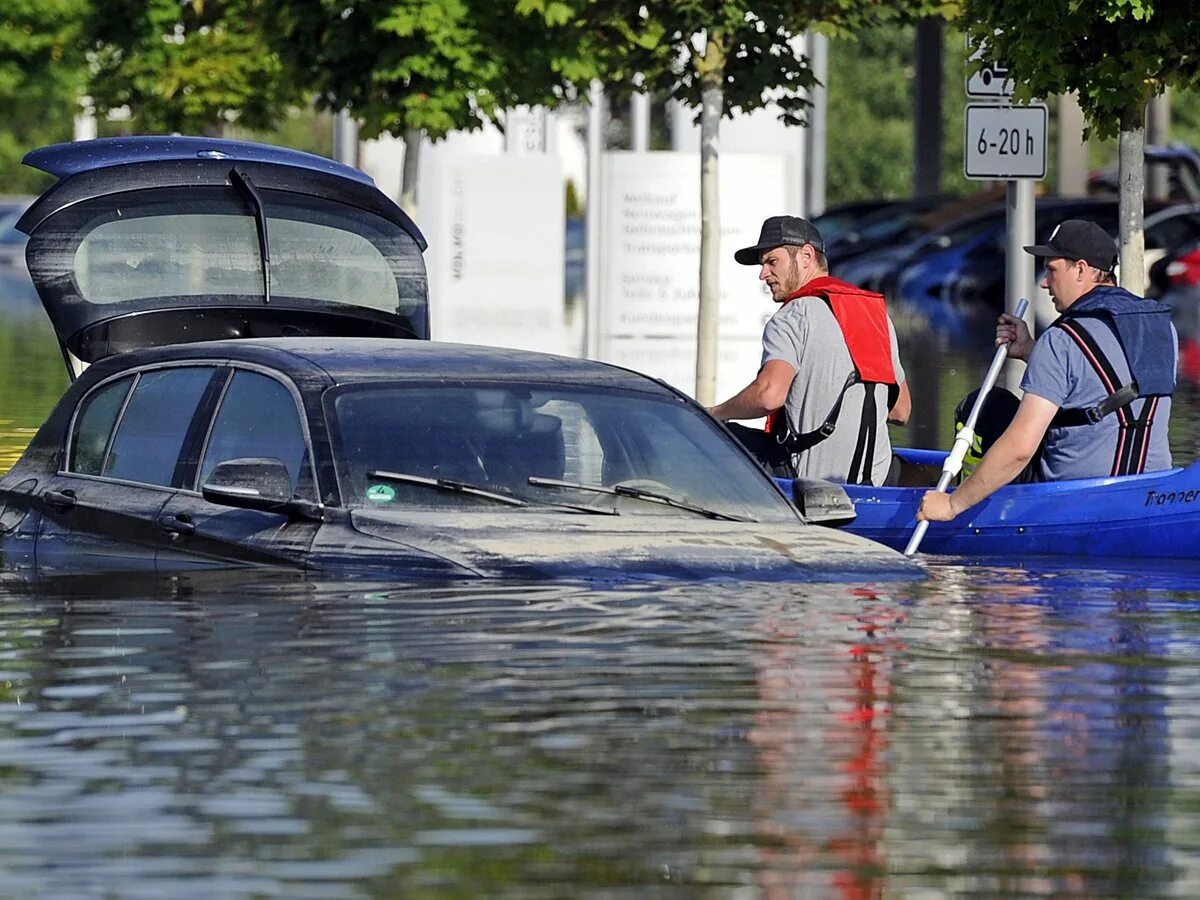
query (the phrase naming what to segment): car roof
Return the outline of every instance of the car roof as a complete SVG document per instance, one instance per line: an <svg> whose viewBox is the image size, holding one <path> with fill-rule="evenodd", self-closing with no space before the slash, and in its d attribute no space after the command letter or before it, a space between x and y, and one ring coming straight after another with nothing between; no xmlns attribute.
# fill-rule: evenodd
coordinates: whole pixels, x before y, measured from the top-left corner
<svg viewBox="0 0 1200 900"><path fill-rule="evenodd" d="M676 391L660 381L611 364L507 348L389 338L329 337L283 337L254 339L247 338L180 344L137 350L110 357L90 368L106 376L119 371L168 361L229 360L272 367L293 376L321 373L337 384L387 380L461 379L466 380L521 380L539 382L574 382L676 395Z"/></svg>

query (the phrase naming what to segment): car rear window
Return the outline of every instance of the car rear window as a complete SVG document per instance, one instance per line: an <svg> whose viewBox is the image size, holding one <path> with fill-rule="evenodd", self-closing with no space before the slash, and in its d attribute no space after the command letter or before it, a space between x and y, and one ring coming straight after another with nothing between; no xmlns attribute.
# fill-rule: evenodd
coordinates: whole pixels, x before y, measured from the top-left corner
<svg viewBox="0 0 1200 900"><path fill-rule="evenodd" d="M169 214L108 221L89 232L77 249L74 269L81 296L91 303L111 303L151 296L257 295L262 292L262 271L254 220L245 213ZM392 312L399 306L399 287L381 250L361 235L317 223L268 217L273 294L366 306Z"/></svg>
<svg viewBox="0 0 1200 900"><path fill-rule="evenodd" d="M264 292L262 257L254 215L230 188L207 186L133 191L93 198L57 214L38 226L39 262L47 279L70 277L80 302L105 305L161 298L194 298L197 303L260 298ZM400 315L422 315L428 294L422 251L412 236L367 210L324 198L277 190L260 191L266 216L272 297L363 307Z"/></svg>

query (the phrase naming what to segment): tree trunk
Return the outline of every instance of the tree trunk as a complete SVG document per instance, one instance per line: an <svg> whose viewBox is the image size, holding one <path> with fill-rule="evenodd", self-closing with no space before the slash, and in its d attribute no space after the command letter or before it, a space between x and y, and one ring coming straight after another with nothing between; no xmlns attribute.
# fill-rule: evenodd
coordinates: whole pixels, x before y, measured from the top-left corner
<svg viewBox="0 0 1200 900"><path fill-rule="evenodd" d="M1144 166L1145 102L1128 108L1123 112L1119 140L1119 246L1120 285L1139 297L1145 290L1144 239L1143 221L1144 199Z"/></svg>
<svg viewBox="0 0 1200 900"><path fill-rule="evenodd" d="M420 150L424 135L421 129L409 128L404 130L404 140L405 148L402 174L400 206L415 222L418 217L418 205L417 186L418 182Z"/></svg>
<svg viewBox="0 0 1200 900"><path fill-rule="evenodd" d="M695 397L702 405L709 406L715 404L718 346L720 247L720 198L718 172L719 123L723 110L722 84L724 71L723 51L716 37L711 31L706 42L705 65L701 75L702 84L701 141L701 227Z"/></svg>

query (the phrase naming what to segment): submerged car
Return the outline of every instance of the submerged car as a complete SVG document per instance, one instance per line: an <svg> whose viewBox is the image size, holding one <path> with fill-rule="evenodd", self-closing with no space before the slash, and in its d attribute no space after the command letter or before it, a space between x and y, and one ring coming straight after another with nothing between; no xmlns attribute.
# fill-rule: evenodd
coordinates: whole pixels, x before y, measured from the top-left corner
<svg viewBox="0 0 1200 900"><path fill-rule="evenodd" d="M8 566L40 575L262 566L371 577L448 578L486 577L620 579L641 577L791 579L908 575L921 571L893 550L847 533L810 525L736 441L692 400L656 380L609 365L511 350L428 342L423 240L413 223L360 173L316 156L236 142L162 138L59 145L26 157L61 179L22 217L29 266L74 380L17 464L0 481L0 549Z"/></svg>

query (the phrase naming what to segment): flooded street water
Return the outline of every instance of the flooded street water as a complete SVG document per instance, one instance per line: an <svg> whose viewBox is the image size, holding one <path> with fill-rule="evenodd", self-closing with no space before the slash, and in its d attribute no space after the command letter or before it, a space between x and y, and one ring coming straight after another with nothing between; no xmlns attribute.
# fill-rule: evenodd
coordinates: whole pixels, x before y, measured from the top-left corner
<svg viewBox="0 0 1200 900"><path fill-rule="evenodd" d="M0 895L50 897L558 897L1197 896L1200 885L1200 561L1104 571L1100 563L982 563L931 559L927 581L872 584L579 586L575 585L309 583L289 576L247 573L145 582L98 578L0 589ZM67 382L47 328L35 314L0 327L0 468L10 464ZM897 441L923 447L949 443L953 405L977 383L991 356L985 335L947 341L907 333L905 355L918 414ZM1196 457L1200 399L1186 386L1178 397L1171 440L1177 463Z"/></svg>
<svg viewBox="0 0 1200 900"><path fill-rule="evenodd" d="M920 892L1024 896L1193 896L1200 885L1200 726L1200 624L1194 612L1200 578L934 566L929 582L900 588L865 585L663 587L602 591L563 587L319 585L261 577L122 587L83 584L34 593L13 590L0 609L3 703L0 707L0 841L5 893L16 896L630 896L863 897Z"/></svg>

